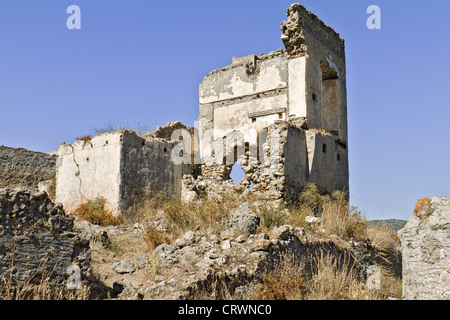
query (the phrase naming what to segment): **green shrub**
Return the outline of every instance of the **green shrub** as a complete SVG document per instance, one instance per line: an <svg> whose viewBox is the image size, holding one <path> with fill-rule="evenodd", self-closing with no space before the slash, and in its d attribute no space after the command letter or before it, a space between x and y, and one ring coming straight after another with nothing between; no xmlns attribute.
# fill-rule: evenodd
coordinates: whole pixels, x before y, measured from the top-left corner
<svg viewBox="0 0 450 320"><path fill-rule="evenodd" d="M288 216L284 208L284 207L275 208L273 207L269 207L263 206L265 207L260 207L260 211L261 225L266 228L270 229L274 227L278 227L283 225L287 223L288 221Z"/></svg>
<svg viewBox="0 0 450 320"><path fill-rule="evenodd" d="M308 210L316 216L320 215L323 209L324 202L330 197L328 196L322 196L319 191L318 187L312 183L306 183L302 191L299 196L297 201L296 206Z"/></svg>

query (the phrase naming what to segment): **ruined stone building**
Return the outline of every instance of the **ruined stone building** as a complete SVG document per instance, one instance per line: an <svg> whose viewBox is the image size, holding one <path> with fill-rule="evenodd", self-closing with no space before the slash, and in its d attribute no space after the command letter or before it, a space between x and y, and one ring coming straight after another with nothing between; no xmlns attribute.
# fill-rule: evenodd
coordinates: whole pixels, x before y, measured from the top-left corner
<svg viewBox="0 0 450 320"><path fill-rule="evenodd" d="M287 9L288 20L281 23L282 39L286 48L266 55L251 55L241 58L233 58L232 64L208 74L199 87L200 114L198 119L201 166L201 180L212 181L227 181L233 164L238 160L245 173L241 184L247 187L251 186L266 199L294 199L306 181L314 182L322 192L331 192L335 190L348 190L347 108L346 103L346 75L344 42L336 32L299 4L294 4ZM191 179L189 189L196 190L196 186Z"/></svg>
<svg viewBox="0 0 450 320"><path fill-rule="evenodd" d="M148 192L155 190L161 190L181 197L181 181L183 174L190 173L190 165L175 165L171 159L172 148L177 145L178 141L157 137L142 137L131 131L123 130L117 132L105 133L89 139L80 139L72 144L63 143L58 149L58 159L56 165L56 201L64 205L65 210L71 211L82 203L100 197L105 198L109 209L116 213L124 212L131 206L137 202Z"/></svg>
<svg viewBox="0 0 450 320"><path fill-rule="evenodd" d="M238 161L245 173L240 185L253 191L264 199L295 199L306 182L314 182L323 193L338 190L348 191L348 171L346 75L344 42L335 31L299 4L294 4L287 9L287 20L281 23L282 39L286 49L259 55L251 55L240 58L233 57L231 65L210 72L199 86L199 115L197 128L187 128L180 124L158 129L159 134L139 136L129 130L103 134L86 141L80 140L71 145L63 144L58 150L56 201L62 202L67 210L98 196L103 196L112 210L118 212L125 211L144 190L164 189L186 200L197 198L209 190L231 186L230 171Z"/></svg>

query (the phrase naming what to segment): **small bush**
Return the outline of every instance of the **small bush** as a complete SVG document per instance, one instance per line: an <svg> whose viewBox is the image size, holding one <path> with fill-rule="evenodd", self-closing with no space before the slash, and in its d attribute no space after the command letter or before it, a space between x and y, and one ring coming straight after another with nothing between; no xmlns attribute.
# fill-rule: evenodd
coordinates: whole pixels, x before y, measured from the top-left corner
<svg viewBox="0 0 450 320"><path fill-rule="evenodd" d="M123 218L120 216L114 216L110 211L106 209L106 199L102 197L98 197L95 199L82 204L74 210L74 216L81 220L85 220L98 225L104 226L115 225L119 225L123 223Z"/></svg>
<svg viewBox="0 0 450 320"><path fill-rule="evenodd" d="M321 195L318 188L315 184L311 183L306 183L303 189L298 198L296 206L301 207L308 210L317 217L321 214L326 197Z"/></svg>
<svg viewBox="0 0 450 320"><path fill-rule="evenodd" d="M281 206L276 208L272 207L262 206L263 207L259 207L261 222L261 226L264 228L270 229L274 227L278 227L283 225L287 223L288 221L288 215L285 210L284 206Z"/></svg>

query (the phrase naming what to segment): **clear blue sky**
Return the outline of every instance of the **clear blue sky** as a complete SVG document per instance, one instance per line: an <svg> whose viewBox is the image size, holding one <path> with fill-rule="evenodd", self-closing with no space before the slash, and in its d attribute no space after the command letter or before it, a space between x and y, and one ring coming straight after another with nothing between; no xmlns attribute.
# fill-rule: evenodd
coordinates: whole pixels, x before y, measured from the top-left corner
<svg viewBox="0 0 450 320"><path fill-rule="evenodd" d="M62 141L73 142L76 137L91 133L92 128L102 128L109 122L154 127L178 120L192 126L198 115L198 85L209 71L230 64L232 56L267 53L284 46L280 39L280 23L285 17L287 7L295 1L273 0L191 0L166 1L132 0L42 0L0 0L0 144L46 152L55 150ZM364 212L367 218L409 218L418 197L450 194L449 94L450 0L413 1L371 0L305 0L299 2L336 30L346 41L350 179L351 203ZM381 8L382 30L368 30L366 8L373 3ZM81 8L81 30L68 30L66 8L73 3Z"/></svg>

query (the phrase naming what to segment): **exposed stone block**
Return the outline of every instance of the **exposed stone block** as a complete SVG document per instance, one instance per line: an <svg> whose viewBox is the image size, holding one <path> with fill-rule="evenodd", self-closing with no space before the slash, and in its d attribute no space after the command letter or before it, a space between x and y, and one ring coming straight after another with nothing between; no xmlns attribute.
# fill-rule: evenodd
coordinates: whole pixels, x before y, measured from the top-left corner
<svg viewBox="0 0 450 320"><path fill-rule="evenodd" d="M403 300L446 300L450 299L450 198L438 196L433 198L423 198L418 200L414 212L410 217L404 228L400 231L402 247L403 279Z"/></svg>

